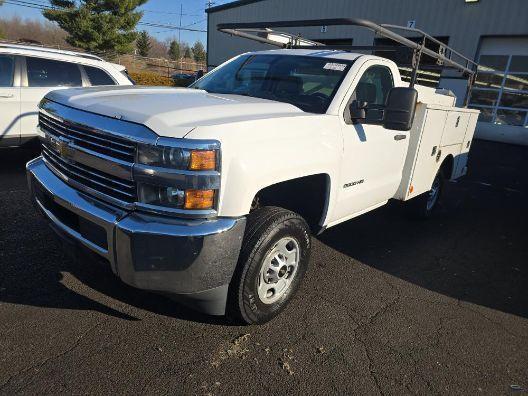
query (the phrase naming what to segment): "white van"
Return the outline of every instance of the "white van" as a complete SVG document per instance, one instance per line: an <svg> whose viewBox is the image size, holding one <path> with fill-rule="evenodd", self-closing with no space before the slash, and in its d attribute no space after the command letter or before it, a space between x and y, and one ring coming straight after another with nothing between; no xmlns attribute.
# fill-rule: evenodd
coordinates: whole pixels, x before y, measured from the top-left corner
<svg viewBox="0 0 528 396"><path fill-rule="evenodd" d="M120 65L107 62L94 55L61 50L32 45L24 45L5 43L0 42L0 147L19 146L37 137L38 111L38 102L50 91L62 88L98 86L105 85L132 85L133 81L127 76L125 68Z"/></svg>

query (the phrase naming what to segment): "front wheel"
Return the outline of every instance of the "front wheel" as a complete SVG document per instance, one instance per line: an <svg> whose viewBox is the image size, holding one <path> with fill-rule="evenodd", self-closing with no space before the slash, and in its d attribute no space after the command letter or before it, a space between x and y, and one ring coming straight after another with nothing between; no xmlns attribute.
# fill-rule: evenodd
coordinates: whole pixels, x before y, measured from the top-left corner
<svg viewBox="0 0 528 396"><path fill-rule="evenodd" d="M443 191L444 179L441 169L435 177L432 184L431 189L427 192L419 196L412 199L406 203L407 214L411 217L417 219L427 219L431 217L438 206L441 195Z"/></svg>
<svg viewBox="0 0 528 396"><path fill-rule="evenodd" d="M307 268L310 254L311 244L309 227L303 218L292 212L278 207L262 207L252 212L248 217L244 239L238 264L230 286L228 305L228 314L238 321L242 321L248 324L258 324L267 322L276 316L284 309L299 287Z"/></svg>

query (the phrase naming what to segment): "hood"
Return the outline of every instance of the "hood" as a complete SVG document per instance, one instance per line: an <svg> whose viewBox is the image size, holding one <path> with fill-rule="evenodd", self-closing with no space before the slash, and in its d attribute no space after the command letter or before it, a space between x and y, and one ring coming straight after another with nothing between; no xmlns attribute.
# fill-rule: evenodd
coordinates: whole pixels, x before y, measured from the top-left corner
<svg viewBox="0 0 528 396"><path fill-rule="evenodd" d="M290 104L237 95L210 94L201 90L182 88L178 88L123 86L111 87L80 88L52 91L46 97L51 100L74 108L145 125L160 135L170 137L183 137L193 129L199 126L214 125L251 120L252 119L276 117L286 117L307 114L298 108Z"/></svg>

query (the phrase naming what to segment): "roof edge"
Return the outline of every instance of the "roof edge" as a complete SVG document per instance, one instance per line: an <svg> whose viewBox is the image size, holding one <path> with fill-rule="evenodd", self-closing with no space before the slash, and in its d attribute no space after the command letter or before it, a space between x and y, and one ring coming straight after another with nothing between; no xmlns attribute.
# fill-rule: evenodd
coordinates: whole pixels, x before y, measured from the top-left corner
<svg viewBox="0 0 528 396"><path fill-rule="evenodd" d="M207 13L212 13L242 6L254 3L263 1L265 0L239 0L228 3L209 8L204 11Z"/></svg>

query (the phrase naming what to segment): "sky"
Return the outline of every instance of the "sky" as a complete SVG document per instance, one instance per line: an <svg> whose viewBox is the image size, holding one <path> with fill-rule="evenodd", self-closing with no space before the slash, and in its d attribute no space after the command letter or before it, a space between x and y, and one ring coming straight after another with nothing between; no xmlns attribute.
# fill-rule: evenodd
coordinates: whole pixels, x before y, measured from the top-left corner
<svg viewBox="0 0 528 396"><path fill-rule="evenodd" d="M183 13L181 25L192 29L203 30L207 30L207 17L205 11L207 0L150 0L144 5L140 9L145 12L141 21L150 23L179 26L180 22L180 12L182 6L183 8ZM42 16L41 11L35 8L39 5L47 5L50 3L45 0L6 0L4 5L0 9L0 17L7 18L17 15L23 18L45 20ZM167 38L178 37L178 31L168 28L142 26L138 25L138 30L146 30L151 35L162 41ZM206 46L206 32L199 32L181 31L181 40L192 44L199 39ZM213 5L221 5L235 0L215 0Z"/></svg>

